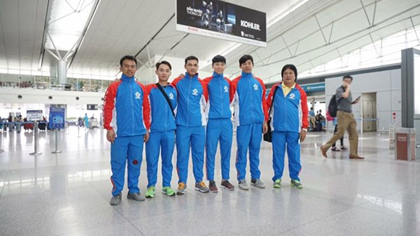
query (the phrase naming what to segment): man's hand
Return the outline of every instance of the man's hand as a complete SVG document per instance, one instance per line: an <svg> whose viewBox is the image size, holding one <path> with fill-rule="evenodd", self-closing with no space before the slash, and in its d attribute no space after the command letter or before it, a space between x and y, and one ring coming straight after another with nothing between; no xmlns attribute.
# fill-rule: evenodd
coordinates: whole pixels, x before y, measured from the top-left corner
<svg viewBox="0 0 420 236"><path fill-rule="evenodd" d="M300 136L300 141L301 143L305 140L306 136L306 132L308 131L302 130L301 129Z"/></svg>
<svg viewBox="0 0 420 236"><path fill-rule="evenodd" d="M111 130L107 130L107 140L112 143L114 143L116 135L113 129L109 129Z"/></svg>
<svg viewBox="0 0 420 236"><path fill-rule="evenodd" d="M263 134L267 133L268 131L268 127L267 122L264 122L263 125Z"/></svg>
<svg viewBox="0 0 420 236"><path fill-rule="evenodd" d="M149 133L148 130L144 136L144 142L147 142L149 139Z"/></svg>

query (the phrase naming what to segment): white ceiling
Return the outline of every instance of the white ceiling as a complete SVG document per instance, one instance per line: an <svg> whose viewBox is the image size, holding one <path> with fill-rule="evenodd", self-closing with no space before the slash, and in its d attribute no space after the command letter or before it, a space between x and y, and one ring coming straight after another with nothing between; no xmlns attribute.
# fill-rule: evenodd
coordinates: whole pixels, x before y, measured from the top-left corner
<svg viewBox="0 0 420 236"><path fill-rule="evenodd" d="M190 55L197 55L204 66L215 54L225 54L228 61L227 75L235 75L239 73L238 60L244 53L253 55L255 62L254 72L267 82L277 78L282 66L287 63L294 63L300 71L308 70L382 38L415 26L420 28L420 0L309 0L291 13L288 9L303 0L231 0L227 1L267 13L268 29L268 48L260 48L176 31L174 14L175 8L175 0L157 0L151 1L141 0L102 0L82 43L70 65L69 73L99 75L111 80L118 71L118 59L127 54L136 55L141 63L146 63L155 55L163 55L183 58ZM0 69L9 69L9 73L19 71L37 71L40 60L45 22L49 0L0 0ZM54 61L46 52L41 69L47 72ZM273 23L272 19L284 15L281 19ZM201 69L211 71L210 65ZM228 54L223 52L233 48Z"/></svg>

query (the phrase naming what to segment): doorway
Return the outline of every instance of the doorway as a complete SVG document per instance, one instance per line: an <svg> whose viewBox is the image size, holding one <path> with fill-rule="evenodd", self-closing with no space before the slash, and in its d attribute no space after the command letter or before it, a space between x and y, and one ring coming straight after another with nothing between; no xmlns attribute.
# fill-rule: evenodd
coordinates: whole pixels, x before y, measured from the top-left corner
<svg viewBox="0 0 420 236"><path fill-rule="evenodd" d="M361 103L362 117L362 132L376 132L377 130L377 116L376 97L376 93L364 93L361 98L362 104Z"/></svg>

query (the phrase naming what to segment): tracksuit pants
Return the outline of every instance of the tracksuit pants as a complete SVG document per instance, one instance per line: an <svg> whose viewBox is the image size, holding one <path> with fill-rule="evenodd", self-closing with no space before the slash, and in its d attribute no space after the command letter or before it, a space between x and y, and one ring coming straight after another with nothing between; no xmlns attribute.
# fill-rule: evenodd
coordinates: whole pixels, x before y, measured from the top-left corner
<svg viewBox="0 0 420 236"><path fill-rule="evenodd" d="M177 126L176 138L177 156L177 170L179 178L178 183L187 183L188 173L189 153L191 148L193 167L193 172L196 182L201 182L203 178L204 153L205 139L205 131L204 126L189 127L181 126Z"/></svg>
<svg viewBox="0 0 420 236"><path fill-rule="evenodd" d="M162 173L163 179L162 181L163 187L170 187L171 183L172 174L173 168L172 161L172 157L174 149L175 141L175 133L173 129L169 131L159 132L151 132L149 138L148 142L146 142L146 151L147 173L148 183L147 188L155 186L157 181L158 163L160 151L161 151L162 163Z"/></svg>
<svg viewBox="0 0 420 236"><path fill-rule="evenodd" d="M249 156L251 176L252 179L260 179L259 160L259 156L262 137L262 124L250 124L248 125L241 125L237 127L237 156L236 161L237 177L238 181L244 180L246 176L247 154L249 147Z"/></svg>
<svg viewBox="0 0 420 236"><path fill-rule="evenodd" d="M298 180L300 181L299 174L301 170L300 155L300 134L297 132L289 132L273 131L272 134L273 163L274 174L273 181L277 180L282 178L284 167L285 152L287 147L288 160L289 166L289 175L291 179Z"/></svg>
<svg viewBox="0 0 420 236"><path fill-rule="evenodd" d="M114 197L123 191L124 184L125 169L127 165L128 173L128 185L129 193L139 193L140 191L138 184L139 180L143 149L144 135L137 135L139 136L122 137L118 136L111 145L111 168L112 172L111 181L113 185L112 194Z"/></svg>
<svg viewBox="0 0 420 236"><path fill-rule="evenodd" d="M213 182L214 178L215 160L218 142L220 141L221 162L222 176L223 180L229 180L231 150L232 144L232 138L233 134L232 121L229 119L209 119L207 124L206 141L206 165L207 179Z"/></svg>

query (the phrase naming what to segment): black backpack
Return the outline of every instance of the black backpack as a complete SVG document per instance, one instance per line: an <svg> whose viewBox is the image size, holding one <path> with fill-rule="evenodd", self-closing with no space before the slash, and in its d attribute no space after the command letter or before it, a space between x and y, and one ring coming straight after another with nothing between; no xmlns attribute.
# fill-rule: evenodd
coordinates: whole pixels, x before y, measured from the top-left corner
<svg viewBox="0 0 420 236"><path fill-rule="evenodd" d="M336 117L337 115L337 107L338 105L336 100L336 96L335 94L331 97L328 107L328 111L330 116L332 117Z"/></svg>

